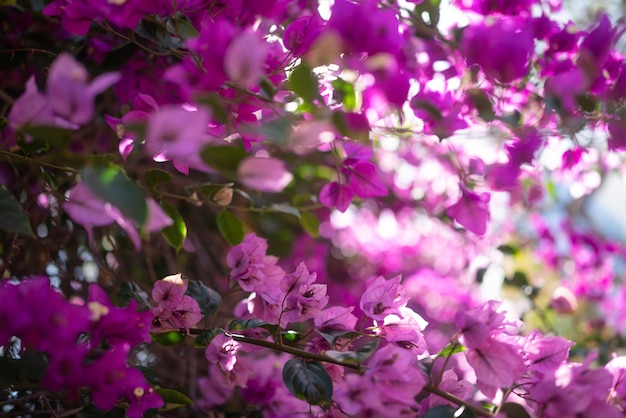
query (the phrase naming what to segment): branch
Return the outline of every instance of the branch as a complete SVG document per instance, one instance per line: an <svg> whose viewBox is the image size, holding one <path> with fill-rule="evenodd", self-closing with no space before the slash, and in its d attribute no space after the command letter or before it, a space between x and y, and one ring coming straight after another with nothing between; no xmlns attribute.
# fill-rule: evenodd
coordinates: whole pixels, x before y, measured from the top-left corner
<svg viewBox="0 0 626 418"><path fill-rule="evenodd" d="M434 386L428 383L424 388L424 390L431 393L441 397L457 405L465 407L470 410L474 413L479 416L488 417L494 417L495 415L486 409L478 406L473 405L464 400L457 397Z"/></svg>

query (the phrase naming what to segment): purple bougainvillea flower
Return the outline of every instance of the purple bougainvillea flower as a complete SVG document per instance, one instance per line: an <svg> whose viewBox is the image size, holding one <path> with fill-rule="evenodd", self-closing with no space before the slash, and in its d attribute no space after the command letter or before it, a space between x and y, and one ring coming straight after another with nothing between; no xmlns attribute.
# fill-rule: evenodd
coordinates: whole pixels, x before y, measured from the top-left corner
<svg viewBox="0 0 626 418"><path fill-rule="evenodd" d="M239 181L247 187L254 190L277 193L285 189L293 179L293 175L288 171L283 161L275 158L252 157L248 157L239 164L237 171Z"/></svg>
<svg viewBox="0 0 626 418"><path fill-rule="evenodd" d="M264 67L270 45L256 32L248 31L240 32L229 44L224 59L225 72L231 80L249 89L258 86L259 82L264 74Z"/></svg>
<svg viewBox="0 0 626 418"><path fill-rule="evenodd" d="M531 29L522 18L514 17L494 17L493 20L486 20L480 23L471 25L465 29L461 42L461 51L469 66L475 64L479 65L487 77L494 79L502 83L510 83L520 79L527 74L530 66L530 59L534 52L534 43Z"/></svg>
<svg viewBox="0 0 626 418"><path fill-rule="evenodd" d="M293 52L294 56L298 57L307 52L321 33L323 28L323 20L317 15L309 15L307 16L302 16L292 21L286 28L283 35L283 43L287 49Z"/></svg>
<svg viewBox="0 0 626 418"><path fill-rule="evenodd" d="M181 329L189 329L198 323L203 317L199 304L193 297L184 294L188 287L188 280L182 278L181 274L167 276L163 279L156 282L153 288L152 297L157 304L151 311L155 318L153 322L151 331L156 332L162 332Z"/></svg>
<svg viewBox="0 0 626 418"><path fill-rule="evenodd" d="M387 196L388 192L387 189L378 177L376 167L373 163L367 162L358 162L348 169L344 169L345 172L349 173L349 183L351 188L354 192L354 194L362 198Z"/></svg>
<svg viewBox="0 0 626 418"><path fill-rule="evenodd" d="M208 138L207 131L210 120L210 113L205 108L199 108L194 111L189 111L179 106L166 106L151 114L148 123L145 143L147 151L153 155L161 155L168 159L184 159L197 154L206 143Z"/></svg>
<svg viewBox="0 0 626 418"><path fill-rule="evenodd" d="M12 129L17 130L29 125L35 126L39 125L44 126L58 126L58 120L54 115L54 111L51 103L48 97L38 91L36 84L35 77L31 76L26 84L26 90L14 103L8 116L9 125Z"/></svg>
<svg viewBox="0 0 626 418"><path fill-rule="evenodd" d="M377 321L384 321L387 315L395 314L401 317L401 307L405 305L409 298L405 293L404 288L401 283L401 276L397 276L391 279L387 280L382 276L380 276L369 282L360 300L360 307L364 314Z"/></svg>
<svg viewBox="0 0 626 418"><path fill-rule="evenodd" d="M354 192L349 185L339 184L337 181L324 185L320 192L319 199L324 206L332 208L334 207L343 213L347 210L354 196Z"/></svg>
<svg viewBox="0 0 626 418"><path fill-rule="evenodd" d="M90 240L93 239L92 227L109 225L115 222L126 232L137 250L141 247L141 239L137 228L131 220L126 217L115 207L109 203L104 202L92 193L84 183L78 183L70 192L68 201L63 204L63 208L74 222L83 225L87 231ZM148 198L146 202L148 206L148 218L144 227L147 232L156 232L172 224L173 222L153 199Z"/></svg>
<svg viewBox="0 0 626 418"><path fill-rule="evenodd" d="M490 215L489 209L490 193L478 193L471 191L461 184L462 195L458 201L447 209L448 215L468 230L478 235L484 235L486 231Z"/></svg>
<svg viewBox="0 0 626 418"><path fill-rule="evenodd" d="M84 66L68 53L62 53L52 64L48 75L46 92L56 114L73 123L80 125L90 122L95 112L95 97L117 82L122 75L118 73L106 73L98 76L89 84L89 75Z"/></svg>

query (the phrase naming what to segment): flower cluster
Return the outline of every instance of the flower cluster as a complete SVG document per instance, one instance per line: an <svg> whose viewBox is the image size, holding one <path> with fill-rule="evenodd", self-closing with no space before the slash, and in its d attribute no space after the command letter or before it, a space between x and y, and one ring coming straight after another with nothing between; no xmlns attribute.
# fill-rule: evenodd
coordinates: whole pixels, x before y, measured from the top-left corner
<svg viewBox="0 0 626 418"><path fill-rule="evenodd" d="M48 277L33 277L16 284L5 281L0 284L0 316L4 325L0 333L0 345L6 349L14 338L19 338L18 358L31 349L45 354L45 370L40 382L47 390L61 394L76 401L84 388L90 389L94 404L105 411L113 408L120 399L125 399L129 405L126 412L129 417L142 417L147 409L163 407L163 401L138 369L129 366L127 361L131 348L141 343L150 341L149 332L153 316L150 312L139 312L134 301L126 309L113 306L103 290L96 285L90 285L88 299L82 304L67 302L58 291L51 287Z"/></svg>

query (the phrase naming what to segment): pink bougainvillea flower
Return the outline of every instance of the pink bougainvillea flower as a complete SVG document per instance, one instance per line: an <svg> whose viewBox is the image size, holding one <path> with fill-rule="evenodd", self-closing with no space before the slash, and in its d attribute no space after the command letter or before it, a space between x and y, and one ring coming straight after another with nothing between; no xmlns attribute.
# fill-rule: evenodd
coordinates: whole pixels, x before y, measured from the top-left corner
<svg viewBox="0 0 626 418"><path fill-rule="evenodd" d="M359 162L347 169L343 171L349 173L349 184L355 195L362 198L387 196L388 192L387 189L378 177L376 166L369 162Z"/></svg>
<svg viewBox="0 0 626 418"><path fill-rule="evenodd" d="M320 192L319 197L320 203L327 207L333 208L334 207L343 213L347 210L354 196L354 192L349 185L340 184L337 182L333 182L323 186L322 190Z"/></svg>
<svg viewBox="0 0 626 418"><path fill-rule="evenodd" d="M8 116L9 125L13 130L18 130L29 125L36 126L58 126L58 118L55 118L52 105L48 97L38 91L36 84L35 77L31 76L26 84L26 90L14 103Z"/></svg>
<svg viewBox="0 0 626 418"><path fill-rule="evenodd" d="M237 171L238 178L240 182L251 189L266 192L278 193L285 189L293 179L293 175L287 169L283 161L275 158L252 157L248 157L239 164Z"/></svg>
<svg viewBox="0 0 626 418"><path fill-rule="evenodd" d="M401 276L397 276L387 281L382 275L369 282L360 299L360 307L364 314L377 321L384 321L388 314L395 314L401 317L402 313L401 308L405 305L409 298L405 293L403 285L401 283Z"/></svg>
<svg viewBox="0 0 626 418"><path fill-rule="evenodd" d="M477 24L472 24L463 31L460 49L469 66L475 64L479 65L487 77L494 79L502 83L510 83L524 77L528 72L530 65L530 59L534 52L533 34L525 20L516 16L508 16L504 17L494 17Z"/></svg>
<svg viewBox="0 0 626 418"><path fill-rule="evenodd" d="M103 74L97 77L89 84L89 75L84 66L68 53L62 53L51 65L47 81L46 91L55 113L70 122L80 125L90 122L95 112L95 97L117 82L122 74L112 72Z"/></svg>
<svg viewBox="0 0 626 418"><path fill-rule="evenodd" d="M179 106L165 106L150 115L147 128L145 145L148 152L153 155L160 155L168 159L182 159L183 161L193 155L198 154L202 147L207 144L209 138L207 131L210 120L210 115L209 111L201 107L193 111L187 110Z"/></svg>
<svg viewBox="0 0 626 418"><path fill-rule="evenodd" d="M152 297L157 304L151 311L155 317L151 330L154 332L161 332L182 329L189 329L199 322L203 317L199 304L193 297L185 295L188 285L188 280L182 278L181 274L167 276L163 279L156 282L153 288Z"/></svg>
<svg viewBox="0 0 626 418"><path fill-rule="evenodd" d="M103 201L93 194L84 183L78 183L70 192L68 201L63 204L63 208L74 222L83 225L87 232L90 240L94 239L92 229L95 226L99 227L109 225L115 222L124 230L131 240L138 251L141 246L141 239L137 228L131 220L123 215L117 208L109 203ZM159 231L173 223L173 222L153 199L149 198L146 201L148 208L148 218L143 228L148 232L154 232Z"/></svg>
<svg viewBox="0 0 626 418"><path fill-rule="evenodd" d="M264 68L269 48L269 44L256 32L248 30L240 33L229 43L224 59L225 72L232 81L239 84L248 89L258 86L259 82L264 74Z"/></svg>
<svg viewBox="0 0 626 418"><path fill-rule="evenodd" d="M489 207L490 193L478 193L467 189L464 185L460 185L462 192L460 199L454 204L447 208L448 215L468 230L478 235L484 235L486 231L488 222L490 217Z"/></svg>

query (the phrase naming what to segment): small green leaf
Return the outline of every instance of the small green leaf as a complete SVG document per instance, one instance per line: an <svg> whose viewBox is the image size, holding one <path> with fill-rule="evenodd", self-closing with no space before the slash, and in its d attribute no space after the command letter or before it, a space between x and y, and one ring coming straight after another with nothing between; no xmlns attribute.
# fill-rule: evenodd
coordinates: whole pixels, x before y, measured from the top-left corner
<svg viewBox="0 0 626 418"><path fill-rule="evenodd" d="M500 245L497 249L504 254L509 255L516 255L521 252L519 248L509 244L502 244L504 245Z"/></svg>
<svg viewBox="0 0 626 418"><path fill-rule="evenodd" d="M474 418L475 416L471 411L463 406L459 407L455 407L448 405L440 405L434 407L427 411L423 418Z"/></svg>
<svg viewBox="0 0 626 418"><path fill-rule="evenodd" d="M248 156L248 154L243 147L237 146L207 146L201 152L201 158L208 166L213 168L225 175L233 178L237 178L237 167L242 160Z"/></svg>
<svg viewBox="0 0 626 418"><path fill-rule="evenodd" d="M297 94L306 102L310 103L319 97L319 90L318 81L308 66L304 64L301 64L295 68L289 76L289 81L292 92L293 91Z"/></svg>
<svg viewBox="0 0 626 418"><path fill-rule="evenodd" d="M151 337L152 341L165 346L169 346L173 345L178 344L183 341L184 337L180 332L176 331L171 331L163 333L151 333Z"/></svg>
<svg viewBox="0 0 626 418"><path fill-rule="evenodd" d="M0 228L10 232L34 237L33 232L28 217L20 204L13 194L7 190L4 186L0 185Z"/></svg>
<svg viewBox="0 0 626 418"><path fill-rule="evenodd" d="M279 212L291 215L300 218L301 215L298 209L288 204L273 204L269 207L274 211Z"/></svg>
<svg viewBox="0 0 626 418"><path fill-rule="evenodd" d="M124 215L132 219L140 226L144 225L148 216L148 211L146 201L142 190L133 182L126 177L118 166L113 165L106 167L87 167L81 172L83 180L86 185L96 196L118 208Z"/></svg>
<svg viewBox="0 0 626 418"><path fill-rule="evenodd" d="M236 216L227 210L223 210L216 216L216 221L218 229L227 242L232 245L236 245L242 242L244 237L244 226L241 220Z"/></svg>
<svg viewBox="0 0 626 418"><path fill-rule="evenodd" d="M248 329L257 328L262 326L268 324L268 323L259 319L235 319L229 323L228 328L231 331L239 331Z"/></svg>
<svg viewBox="0 0 626 418"><path fill-rule="evenodd" d="M19 132L25 134L33 136L36 140L64 148L67 146L72 131L67 129L55 126L27 126L20 129Z"/></svg>
<svg viewBox="0 0 626 418"><path fill-rule="evenodd" d="M166 214L173 220L173 224L164 228L161 232L164 237L172 247L179 251L182 247L187 235L187 227L177 208L165 201L161 201L160 205Z"/></svg>
<svg viewBox="0 0 626 418"><path fill-rule="evenodd" d="M530 418L530 415L523 406L517 403L509 402L505 402L500 409L500 413L504 413L507 418Z"/></svg>
<svg viewBox="0 0 626 418"><path fill-rule="evenodd" d="M326 355L338 361L347 363L358 364L362 363L366 360L375 352L377 348L380 343L380 339L376 338L371 341L365 344L355 351L345 351L327 350Z"/></svg>
<svg viewBox="0 0 626 418"><path fill-rule="evenodd" d="M445 346L441 351L434 356L437 357L442 357L447 358L457 353L465 351L467 349L463 345L457 342L453 343L450 343Z"/></svg>
<svg viewBox="0 0 626 418"><path fill-rule="evenodd" d="M318 332L329 344L333 348L339 339L346 339L351 340L356 338L362 335L362 334L356 331L332 330L330 331L322 332Z"/></svg>
<svg viewBox="0 0 626 418"><path fill-rule="evenodd" d="M138 285L132 282L125 282L120 285L117 295L122 301L127 302L131 300L135 300L143 306L149 308L150 306L147 293L142 290Z"/></svg>
<svg viewBox="0 0 626 418"><path fill-rule="evenodd" d="M167 20L166 27L167 31L172 34L183 40L187 40L191 38L195 38L199 36L199 33L190 20L184 15L178 12L176 14Z"/></svg>
<svg viewBox="0 0 626 418"><path fill-rule="evenodd" d="M310 405L322 405L330 402L333 394L333 384L331 379L325 369L319 362L313 361L308 362L300 358L293 358L285 363L283 370L283 380L288 390L299 399L307 401Z"/></svg>
<svg viewBox="0 0 626 418"><path fill-rule="evenodd" d="M492 104L485 90L477 88L473 88L466 91L466 95L467 94L472 104L476 109L480 118L487 122L492 122L495 118L495 114L492 107Z"/></svg>
<svg viewBox="0 0 626 418"><path fill-rule="evenodd" d="M157 185L170 182L172 179L172 175L168 172L164 170L158 169L150 169L145 172L144 177L149 187L153 189L156 188Z"/></svg>
<svg viewBox="0 0 626 418"><path fill-rule="evenodd" d="M189 283L188 288L185 294L191 297L197 301L203 314L208 317L212 315L216 312L222 301L222 299L218 292L197 280L190 280Z"/></svg>
<svg viewBox="0 0 626 418"><path fill-rule="evenodd" d="M319 220L313 213L309 212L300 212L300 223L302 227L307 233L307 234L313 238L319 238Z"/></svg>
<svg viewBox="0 0 626 418"><path fill-rule="evenodd" d="M346 110L351 111L355 110L357 105L356 92L353 84L345 81L344 79L338 78L331 83L334 89L333 92L333 99L338 103L342 103Z"/></svg>
<svg viewBox="0 0 626 418"><path fill-rule="evenodd" d="M164 399L165 406L158 410L162 412L192 405L193 401L189 397L178 391L172 389L160 388L154 388L155 392Z"/></svg>
<svg viewBox="0 0 626 418"><path fill-rule="evenodd" d="M204 348L211 344L212 341L217 335L225 333L221 328L214 328L197 335L195 336L193 342L193 346L196 348Z"/></svg>

